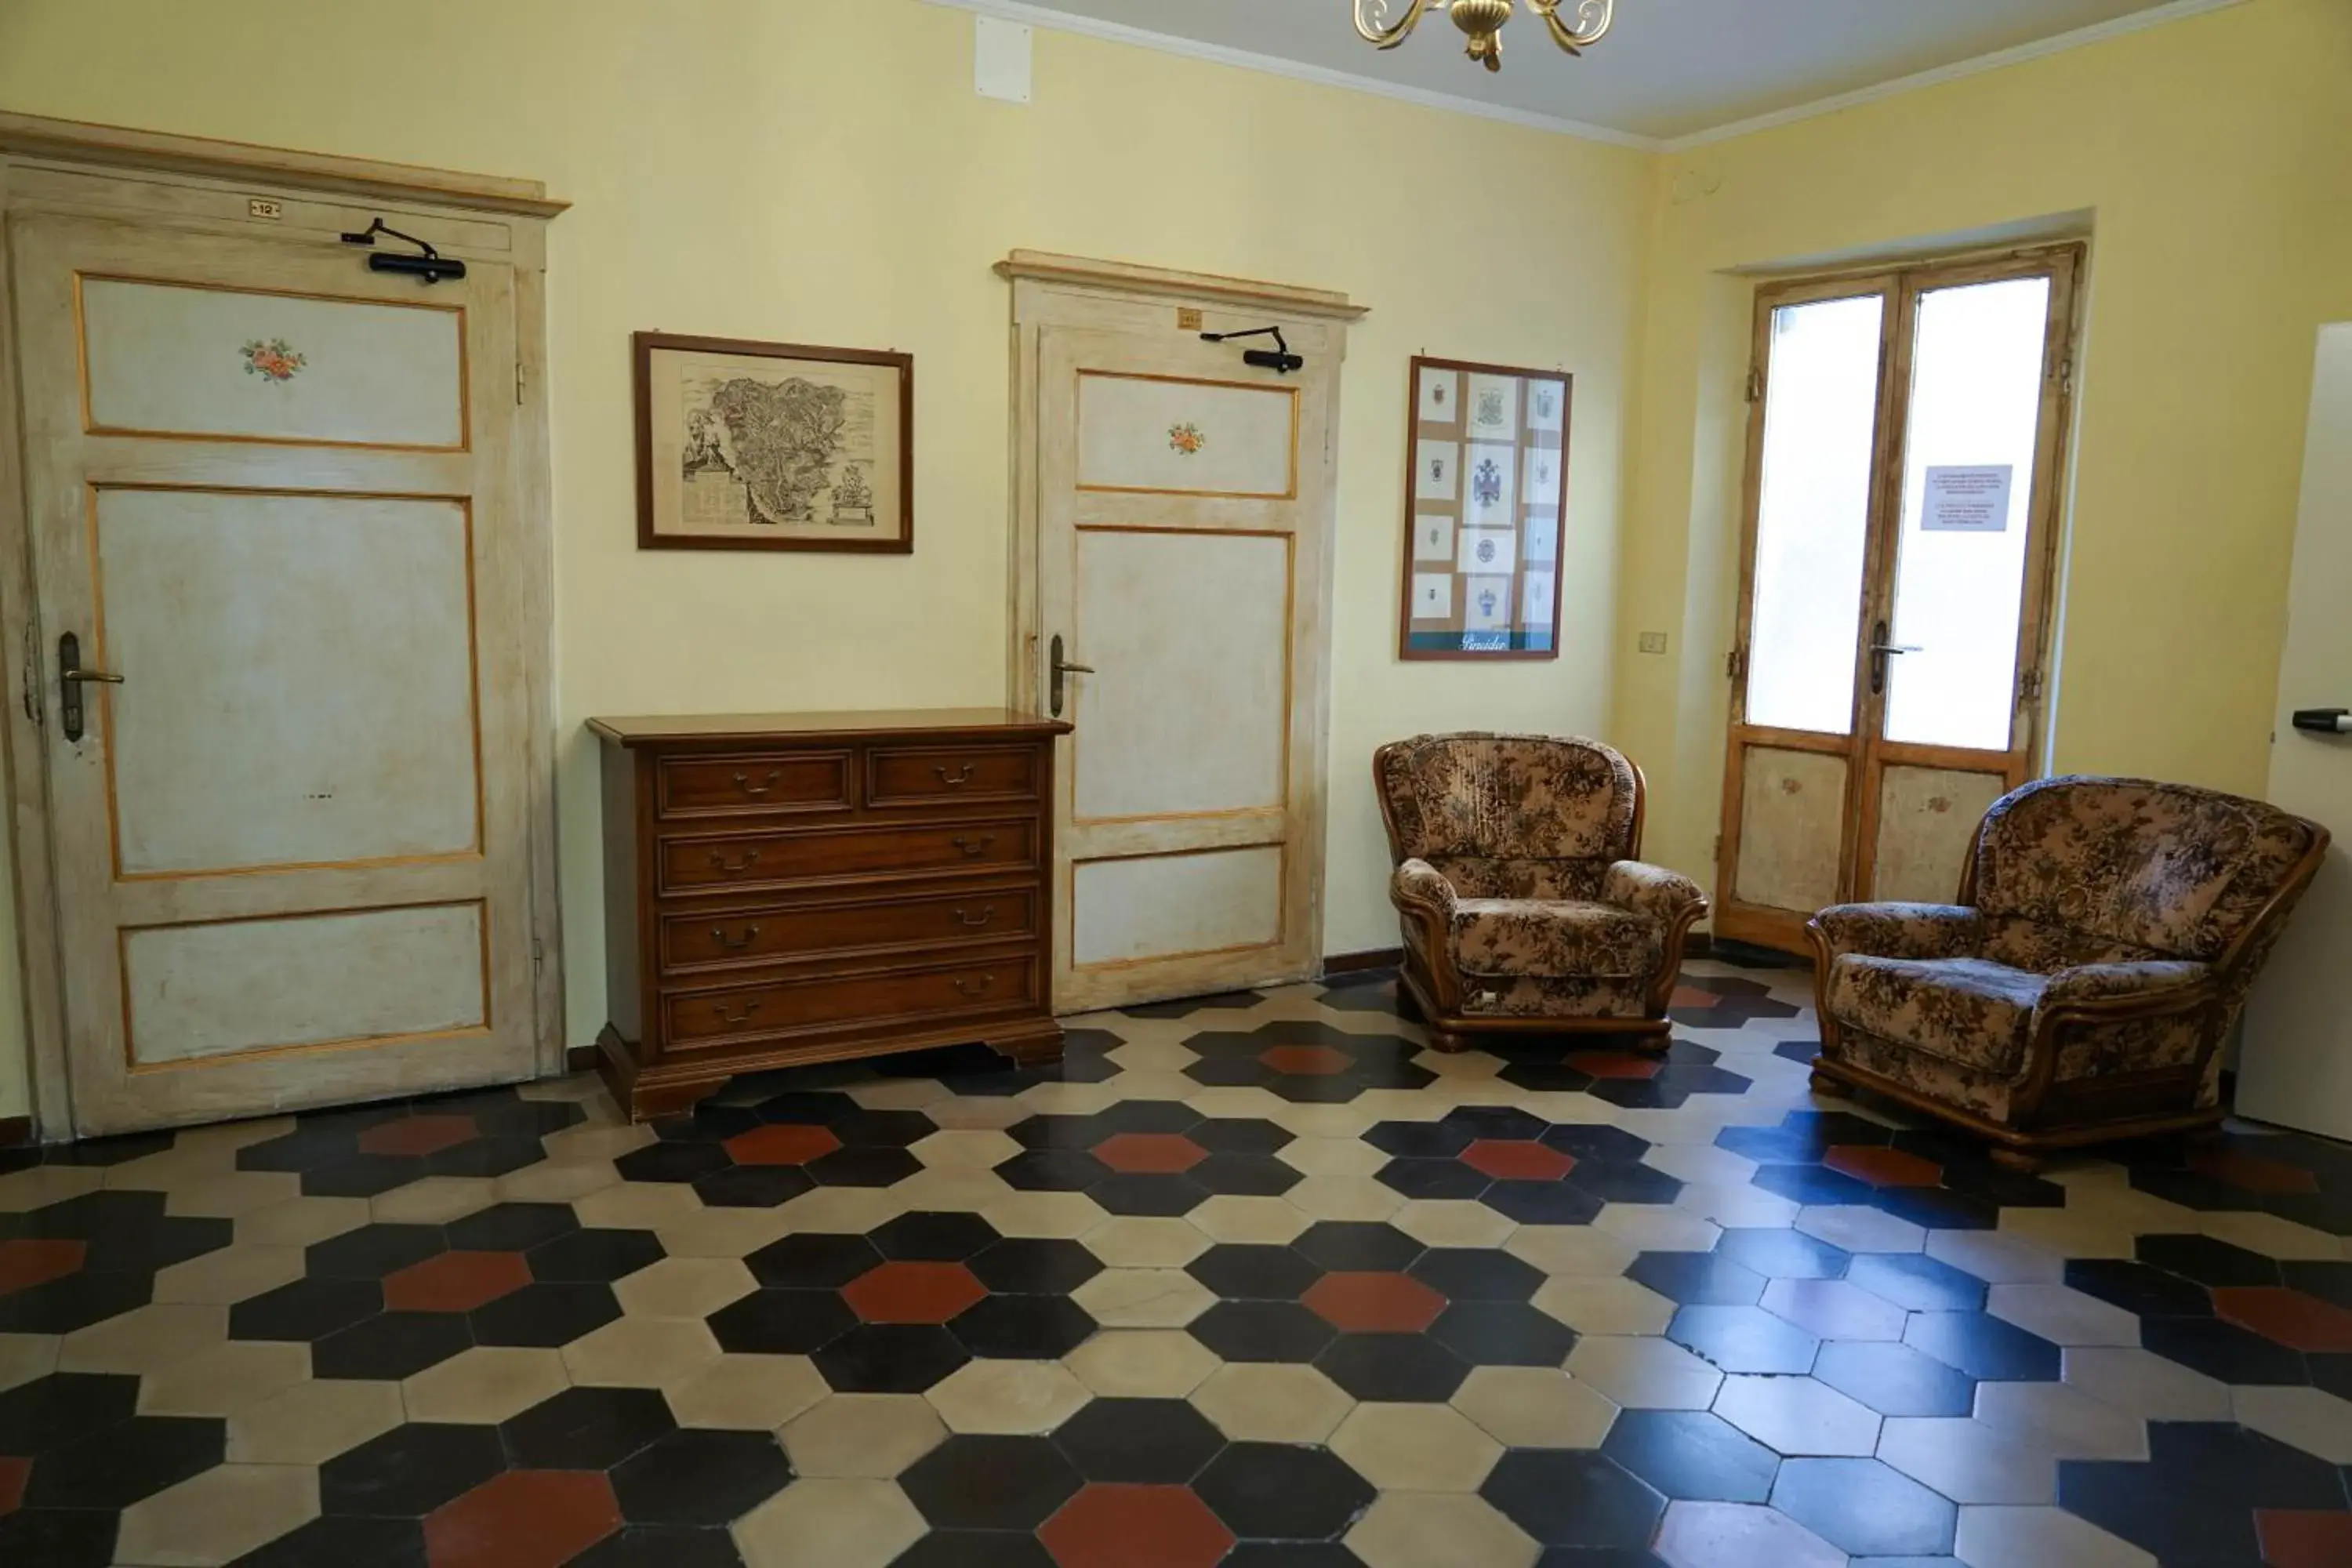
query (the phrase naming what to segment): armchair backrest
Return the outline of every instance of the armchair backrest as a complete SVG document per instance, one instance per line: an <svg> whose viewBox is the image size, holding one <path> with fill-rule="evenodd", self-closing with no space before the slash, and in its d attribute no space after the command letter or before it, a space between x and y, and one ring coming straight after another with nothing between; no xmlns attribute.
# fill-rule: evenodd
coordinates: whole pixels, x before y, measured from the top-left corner
<svg viewBox="0 0 2352 1568"><path fill-rule="evenodd" d="M1383 746L1375 756L1375 776L1393 859L1614 862L1638 854L1643 793L1639 772L1620 752L1588 739L1474 732L1421 736Z"/></svg>
<svg viewBox="0 0 2352 1568"><path fill-rule="evenodd" d="M2328 837L2317 825L2262 802L2195 787L2123 778L2073 776L2032 783L1993 804L1982 824L1963 897L1990 918L2029 922L2044 935L2040 944L2082 963L2094 957L2158 955L2210 963L2244 955L2258 924L2280 920L2315 868Z"/></svg>

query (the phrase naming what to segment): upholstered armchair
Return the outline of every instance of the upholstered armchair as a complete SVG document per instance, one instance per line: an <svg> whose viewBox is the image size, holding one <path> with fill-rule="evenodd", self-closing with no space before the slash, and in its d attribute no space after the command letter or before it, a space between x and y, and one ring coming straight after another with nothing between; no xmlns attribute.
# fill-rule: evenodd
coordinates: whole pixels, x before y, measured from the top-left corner
<svg viewBox="0 0 2352 1568"><path fill-rule="evenodd" d="M2210 1124L2220 1121L2220 1048L2295 902L2317 868L2329 838L2326 828L2259 802L2186 786L2114 778L2063 777L2029 784L1995 803L1978 829L1955 905L1861 904L1825 908L1810 923L1822 1040L1815 1083L1858 1085L1990 1137L2000 1163L2031 1170L2050 1149Z"/></svg>
<svg viewBox="0 0 2352 1568"><path fill-rule="evenodd" d="M1436 1049L1460 1051L1472 1033L1597 1031L1660 1036L1689 929L1708 909L1700 887L1684 876L1639 861L1645 788L1640 770L1606 744L1584 739L1465 733L1420 737L1386 745L1375 754L1375 779L1393 860L1391 895L1402 921L1404 994L1428 1022Z"/></svg>

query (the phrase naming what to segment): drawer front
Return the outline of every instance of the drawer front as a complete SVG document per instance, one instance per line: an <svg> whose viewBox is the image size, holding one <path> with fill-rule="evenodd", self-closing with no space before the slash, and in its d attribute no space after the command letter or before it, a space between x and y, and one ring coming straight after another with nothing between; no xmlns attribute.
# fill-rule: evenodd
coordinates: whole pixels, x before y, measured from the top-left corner
<svg viewBox="0 0 2352 1568"><path fill-rule="evenodd" d="M656 764L656 815L665 819L849 809L852 754L845 751L818 752L660 758Z"/></svg>
<svg viewBox="0 0 2352 1568"><path fill-rule="evenodd" d="M754 1037L770 1037L849 1026L885 1027L921 1021L1036 1010L1042 992L1039 957L1034 951L897 967L891 970L848 975L821 974L717 990L669 994L663 1005L668 1049L689 1050Z"/></svg>
<svg viewBox="0 0 2352 1568"><path fill-rule="evenodd" d="M945 804L959 801L1034 800L1040 795L1040 750L1033 745L929 746L875 746L867 753L866 803L875 806Z"/></svg>
<svg viewBox="0 0 2352 1568"><path fill-rule="evenodd" d="M990 873L1034 868L1040 836L1036 818L864 826L839 830L665 838L657 845L661 891L665 894L772 887L839 879L930 877L961 872Z"/></svg>
<svg viewBox="0 0 2352 1568"><path fill-rule="evenodd" d="M927 893L885 901L814 904L665 916L661 923L661 955L666 973L783 960L808 955L936 947L950 943L992 942L1037 936L1039 895L1035 887Z"/></svg>

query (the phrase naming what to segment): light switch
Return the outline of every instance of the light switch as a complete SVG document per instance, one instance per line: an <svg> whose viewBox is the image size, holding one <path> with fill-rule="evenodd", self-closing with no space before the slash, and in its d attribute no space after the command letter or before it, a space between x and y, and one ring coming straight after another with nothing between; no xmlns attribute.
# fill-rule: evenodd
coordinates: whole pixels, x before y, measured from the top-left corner
<svg viewBox="0 0 2352 1568"><path fill-rule="evenodd" d="M985 16L975 16L974 51L976 92L984 97L1025 105L1032 100L1033 33L1028 26Z"/></svg>
<svg viewBox="0 0 2352 1568"><path fill-rule="evenodd" d="M1663 632L1643 632L1639 637L1639 651L1644 654L1660 655L1666 653L1668 647L1668 636Z"/></svg>

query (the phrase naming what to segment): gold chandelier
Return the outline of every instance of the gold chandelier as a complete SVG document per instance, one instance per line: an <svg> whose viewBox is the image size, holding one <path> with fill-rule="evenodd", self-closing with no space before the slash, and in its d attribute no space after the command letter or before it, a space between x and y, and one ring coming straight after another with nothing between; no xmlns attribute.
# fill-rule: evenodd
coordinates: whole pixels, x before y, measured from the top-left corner
<svg viewBox="0 0 2352 1568"><path fill-rule="evenodd" d="M1391 26L1388 21L1388 0L1354 0L1355 26L1362 37L1384 50L1397 47L1414 29L1424 14L1432 10L1446 11L1468 39L1467 55L1493 72L1501 69L1501 29L1514 16L1514 0L1408 0L1404 15ZM1558 46L1572 57L1604 37L1612 24L1614 0L1528 0L1532 13L1542 20ZM1574 23L1562 20L1560 10L1573 4Z"/></svg>

